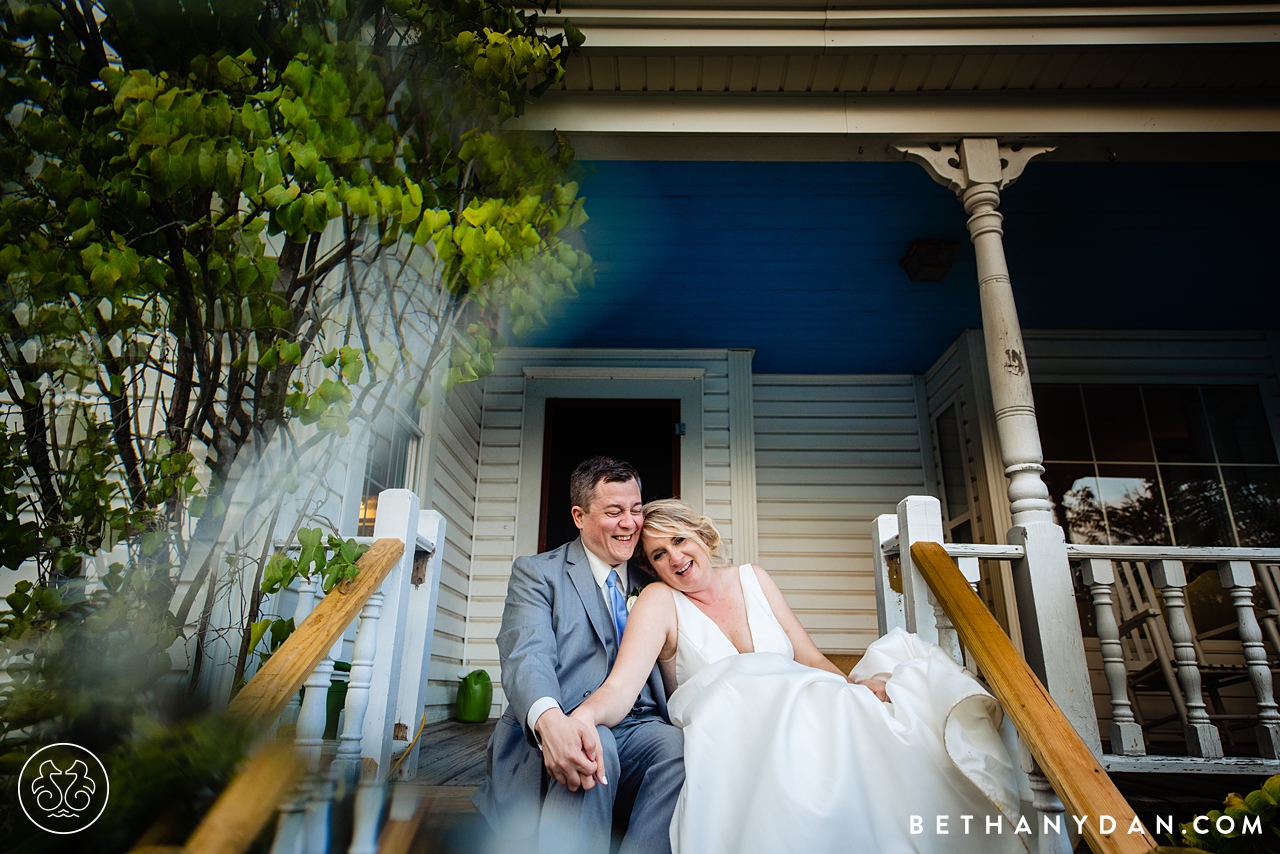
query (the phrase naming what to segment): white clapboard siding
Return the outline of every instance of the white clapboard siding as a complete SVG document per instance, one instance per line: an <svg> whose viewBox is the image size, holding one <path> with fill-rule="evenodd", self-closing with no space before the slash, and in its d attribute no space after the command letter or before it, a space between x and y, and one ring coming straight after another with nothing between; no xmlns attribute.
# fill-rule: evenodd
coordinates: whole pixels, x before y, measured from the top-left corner
<svg viewBox="0 0 1280 854"><path fill-rule="evenodd" d="M476 497L475 526L467 610L464 658L466 666L488 670L495 683L493 715L498 715L504 702L496 640L521 525L538 526L539 507L519 507L522 455L541 454L543 448L524 448L524 366L582 367L703 368L702 388L704 512L715 520L727 538L731 537L728 398L728 364L726 351L696 350L592 350L509 348L496 361L494 373L486 379L483 396Z"/></svg>
<svg viewBox="0 0 1280 854"><path fill-rule="evenodd" d="M914 383L911 376L824 376L756 375L753 379L756 480L760 562L776 580L789 603L820 649L830 654L861 654L878 635L869 528L876 515L893 512L903 496L927 492Z"/></svg>
<svg viewBox="0 0 1280 854"><path fill-rule="evenodd" d="M450 718L458 684L457 671L464 661L467 603L470 586L483 388L483 381L457 386L445 395L432 446L434 476L431 485L431 506L446 518L446 528L436 622L432 648L426 704L428 720L432 722Z"/></svg>

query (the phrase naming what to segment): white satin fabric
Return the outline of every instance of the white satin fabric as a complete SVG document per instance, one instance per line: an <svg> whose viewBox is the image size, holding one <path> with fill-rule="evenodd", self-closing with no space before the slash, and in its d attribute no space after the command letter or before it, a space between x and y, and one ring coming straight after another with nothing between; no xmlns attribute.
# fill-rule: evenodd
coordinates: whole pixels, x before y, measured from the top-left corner
<svg viewBox="0 0 1280 854"><path fill-rule="evenodd" d="M686 780L670 826L673 854L763 854L867 851L888 854L899 852L1025 852L1026 835L1013 834L1020 811L1018 781L1010 751L1000 733L1002 714L994 698L938 648L898 629L875 642L854 671L855 678L886 677L891 704L881 703L868 688L793 662L791 644L772 613L750 565L740 569L755 652L740 655L717 626L678 591L675 595L680 629L675 664L679 687L668 701L671 720L684 732ZM1002 832L986 830L988 816L993 827L999 817ZM939 831L937 816L946 816L945 834ZM962 815L972 816L966 835ZM912 816L922 817L913 834Z"/></svg>

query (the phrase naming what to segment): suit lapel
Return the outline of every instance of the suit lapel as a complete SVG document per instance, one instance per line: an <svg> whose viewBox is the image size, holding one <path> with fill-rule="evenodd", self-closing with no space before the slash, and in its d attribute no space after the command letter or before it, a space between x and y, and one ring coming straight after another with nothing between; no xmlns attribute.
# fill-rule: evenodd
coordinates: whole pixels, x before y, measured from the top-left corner
<svg viewBox="0 0 1280 854"><path fill-rule="evenodd" d="M612 656L616 650L615 630L611 616L606 612L604 602L591 570L582 541L578 539L571 543L566 554L569 577L581 599L589 620L599 639Z"/></svg>

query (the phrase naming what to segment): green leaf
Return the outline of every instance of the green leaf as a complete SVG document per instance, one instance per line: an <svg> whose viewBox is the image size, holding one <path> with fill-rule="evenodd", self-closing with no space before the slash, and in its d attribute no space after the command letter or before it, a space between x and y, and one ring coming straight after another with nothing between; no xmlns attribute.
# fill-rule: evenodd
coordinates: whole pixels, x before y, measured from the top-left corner
<svg viewBox="0 0 1280 854"><path fill-rule="evenodd" d="M252 653L256 651L263 637L272 624L272 620L269 618L250 623L249 651Z"/></svg>

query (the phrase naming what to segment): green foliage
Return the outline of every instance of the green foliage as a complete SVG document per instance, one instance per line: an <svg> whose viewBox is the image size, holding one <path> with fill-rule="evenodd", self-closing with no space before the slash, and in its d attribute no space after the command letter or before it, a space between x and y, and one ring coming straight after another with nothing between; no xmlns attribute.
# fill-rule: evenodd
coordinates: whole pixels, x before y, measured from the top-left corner
<svg viewBox="0 0 1280 854"><path fill-rule="evenodd" d="M1274 851L1280 846L1280 775L1274 775L1265 781L1259 789L1243 796L1233 792L1224 799L1224 810L1212 810L1207 813L1207 823L1202 816L1200 823L1202 829L1207 827L1208 833L1202 834L1196 830L1194 821L1179 825L1183 835L1181 840L1170 840L1173 845L1180 844L1216 854L1263 854ZM1217 820L1224 815L1230 817L1234 831L1222 834L1217 828ZM1256 823L1260 827L1261 833L1243 833L1245 820Z"/></svg>
<svg viewBox="0 0 1280 854"><path fill-rule="evenodd" d="M569 241L585 219L569 146L502 132L501 125L563 76L565 56L582 41L572 25L548 38L534 14L498 0L219 0L202 4L130 0L17 0L0 6L0 243L0 397L0 565L13 569L36 562L38 583L20 585L0 612L0 661L13 680L0 688L0 785L13 786L13 767L41 738L68 737L165 781L185 766L193 786L144 787L117 825L157 814L168 793L179 813L213 792L239 748L230 734L213 735L177 698L167 651L191 621L193 602L225 562L216 555L236 533L224 532L239 454L278 442L294 453L373 418L387 399L425 400L425 376L447 358L449 386L489 374L505 328L518 335L546 322L545 308L591 284L590 259ZM261 565L264 589L277 589L296 573L317 574L326 590L354 574L360 546L306 529L302 555ZM266 655L286 637L287 621L259 619L254 601L248 651ZM114 548L124 555L90 595L78 579L86 560ZM173 598L195 543L214 544L214 554L195 562L186 599ZM11 797L0 810L0 838L15 830ZM127 848L125 835L94 845L96 851ZM297 489L295 469L281 476L282 489Z"/></svg>
<svg viewBox="0 0 1280 854"><path fill-rule="evenodd" d="M368 545L356 543L354 539L345 539L329 533L327 543L322 543L323 531L319 528L300 528L297 535L302 548L296 561L284 552L277 552L270 558L263 576L262 589L264 593L274 593L286 587L297 577L311 579L313 574L319 575L322 589L326 594L340 583L355 578L358 573L357 561L369 549ZM256 648L256 643L251 643L251 648Z"/></svg>

